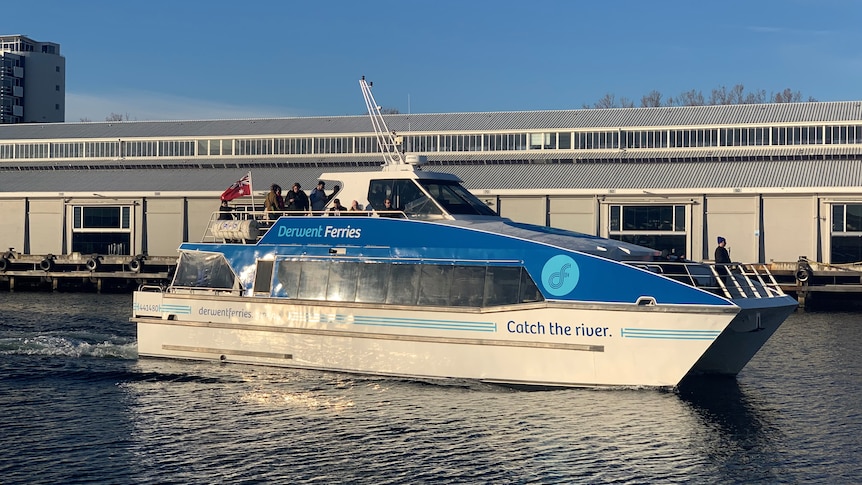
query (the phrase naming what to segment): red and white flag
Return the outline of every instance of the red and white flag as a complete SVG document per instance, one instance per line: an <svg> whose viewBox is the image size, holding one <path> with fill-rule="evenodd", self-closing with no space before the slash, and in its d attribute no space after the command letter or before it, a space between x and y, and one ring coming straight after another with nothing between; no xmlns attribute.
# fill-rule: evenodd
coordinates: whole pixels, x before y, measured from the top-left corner
<svg viewBox="0 0 862 485"><path fill-rule="evenodd" d="M226 189L222 194L220 199L228 201L244 196L251 195L252 191L251 184L251 172L248 172L246 175Z"/></svg>

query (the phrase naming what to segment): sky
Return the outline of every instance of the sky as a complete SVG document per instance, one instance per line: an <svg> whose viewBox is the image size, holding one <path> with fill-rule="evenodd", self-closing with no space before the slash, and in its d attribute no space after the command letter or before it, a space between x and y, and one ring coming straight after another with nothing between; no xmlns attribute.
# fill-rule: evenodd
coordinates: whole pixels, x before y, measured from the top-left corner
<svg viewBox="0 0 862 485"><path fill-rule="evenodd" d="M862 2L854 0L726 0L718 3L689 0L530 0L349 0L279 1L170 0L127 1L107 0L45 0L23 6L20 15L0 17L0 35L23 34L37 41L59 43L66 62L66 121L103 121L113 113L131 120L192 120L355 115L366 113L358 81L363 75L374 83L373 93L379 106L405 113L444 113L576 109L596 103L607 94L636 102L655 89L666 99L694 89L707 97L713 89L743 84L746 92L764 90L767 95L789 89L820 101L862 100L862 50L858 49Z"/></svg>

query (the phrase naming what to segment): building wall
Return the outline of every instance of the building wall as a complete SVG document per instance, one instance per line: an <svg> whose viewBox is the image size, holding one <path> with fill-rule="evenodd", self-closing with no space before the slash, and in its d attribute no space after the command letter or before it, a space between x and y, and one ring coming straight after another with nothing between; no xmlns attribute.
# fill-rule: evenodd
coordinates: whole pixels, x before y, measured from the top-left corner
<svg viewBox="0 0 862 485"><path fill-rule="evenodd" d="M717 245L717 237L721 236L727 239L727 248L733 261L752 262L760 262L760 246L759 242L760 234L760 197L752 195L741 195L739 196L712 196L708 198L706 206L706 242L714 249ZM705 259L713 260L713 254L711 250Z"/></svg>
<svg viewBox="0 0 862 485"><path fill-rule="evenodd" d="M0 253L4 252L10 248L14 248L17 252L24 252L25 248L25 219L27 200L17 199L19 200L0 200L0 228Z"/></svg>
<svg viewBox="0 0 862 485"><path fill-rule="evenodd" d="M498 212L503 216L521 222L539 225L546 225L547 211L547 197L543 196L500 196L499 201Z"/></svg>
<svg viewBox="0 0 862 485"><path fill-rule="evenodd" d="M505 195L483 194L484 198L498 206L502 215L519 222L544 225L547 217L552 227L608 237L610 223L609 208L613 205L681 205L685 207L685 255L692 260L712 260L717 236L726 237L733 260L747 262L793 262L803 255L812 260L829 262L832 233L832 207L836 204L862 204L862 197L851 194L822 197L816 194L802 195L769 194L673 195L666 196L616 195L612 198L587 195L555 195L513 196L510 192ZM192 196L164 196L117 199L92 198L0 198L0 250L11 248L27 254L70 254L73 250L75 207L117 206L130 208L130 256L146 251L151 256L176 256L178 245L185 241L200 242L219 202L210 195Z"/></svg>
<svg viewBox="0 0 862 485"><path fill-rule="evenodd" d="M763 196L763 227L762 236L764 248L768 248L768 261L796 261L799 256L805 256L813 259L816 255L817 227L816 221L817 199L812 197L796 196Z"/></svg>
<svg viewBox="0 0 862 485"><path fill-rule="evenodd" d="M56 199L33 199L29 201L29 239L29 253L34 254L64 254L64 243L63 238L65 223L65 204L62 198Z"/></svg>
<svg viewBox="0 0 862 485"><path fill-rule="evenodd" d="M598 214L596 209L597 205L596 198L587 196L579 197L572 197L558 196L560 197L549 197L549 210L550 226L588 234L596 234L598 227Z"/></svg>
<svg viewBox="0 0 862 485"><path fill-rule="evenodd" d="M30 52L26 53L24 83L24 111L23 122L65 122L65 60L63 56Z"/></svg>
<svg viewBox="0 0 862 485"><path fill-rule="evenodd" d="M168 256L176 254L177 247L187 233L186 220L186 207L185 198L147 198L142 206L145 210L141 228L141 245L136 247L138 252L146 251L150 255Z"/></svg>

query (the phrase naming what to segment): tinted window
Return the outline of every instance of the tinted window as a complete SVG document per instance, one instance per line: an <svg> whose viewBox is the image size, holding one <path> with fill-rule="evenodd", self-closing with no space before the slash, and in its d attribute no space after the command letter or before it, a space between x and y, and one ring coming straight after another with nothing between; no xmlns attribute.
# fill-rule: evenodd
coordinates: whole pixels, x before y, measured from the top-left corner
<svg viewBox="0 0 862 485"><path fill-rule="evenodd" d="M360 263L360 268L355 301L359 302L376 303L383 303L386 299L390 265L381 263Z"/></svg>

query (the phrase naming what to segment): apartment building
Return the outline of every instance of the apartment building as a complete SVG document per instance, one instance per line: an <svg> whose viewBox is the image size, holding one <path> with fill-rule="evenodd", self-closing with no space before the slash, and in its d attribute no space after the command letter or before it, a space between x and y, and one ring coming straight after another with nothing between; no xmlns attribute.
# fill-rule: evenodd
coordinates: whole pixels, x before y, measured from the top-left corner
<svg viewBox="0 0 862 485"><path fill-rule="evenodd" d="M22 35L0 35L0 124L64 122L65 118L65 58L60 55L60 44L48 42L39 42Z"/></svg>

